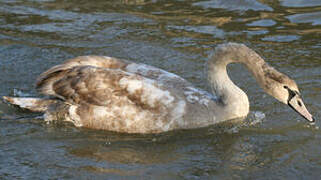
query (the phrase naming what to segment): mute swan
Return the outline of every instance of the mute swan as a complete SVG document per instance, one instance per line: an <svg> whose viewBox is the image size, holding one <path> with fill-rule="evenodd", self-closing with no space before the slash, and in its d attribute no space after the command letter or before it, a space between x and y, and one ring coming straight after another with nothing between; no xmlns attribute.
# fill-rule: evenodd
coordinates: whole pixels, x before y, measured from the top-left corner
<svg viewBox="0 0 321 180"><path fill-rule="evenodd" d="M270 66L255 52L243 44L229 43L216 46L213 56L208 60L208 80L213 90L213 94L196 88L189 82L176 75L154 67L109 57L99 56L83 56L68 60L62 64L53 67L39 76L36 87L39 92L52 98L2 97L8 102L33 111L44 112L44 117L46 121L60 120L72 122L75 126L106 130L129 133L158 133L178 129L186 129L202 127L237 118L246 117L249 112L249 103L247 95L231 81L227 74L226 67L229 63L243 63L254 76L264 91L281 102L288 105L310 122L314 122L313 118L306 108L302 100L296 83L291 79Z"/></svg>

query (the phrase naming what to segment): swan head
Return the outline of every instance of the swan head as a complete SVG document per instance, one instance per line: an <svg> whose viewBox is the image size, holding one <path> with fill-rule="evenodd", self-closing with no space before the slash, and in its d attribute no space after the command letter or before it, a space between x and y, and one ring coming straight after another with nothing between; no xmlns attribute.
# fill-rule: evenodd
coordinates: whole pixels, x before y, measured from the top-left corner
<svg viewBox="0 0 321 180"><path fill-rule="evenodd" d="M308 111L304 104L299 90L297 85L294 80L293 80L287 76L277 71L273 68L272 67L265 64L262 69L263 69L264 74L265 78L263 85L263 89L269 94L274 97L281 102L288 105L303 117L310 122L314 122L315 121L313 117Z"/></svg>
<svg viewBox="0 0 321 180"><path fill-rule="evenodd" d="M254 76L265 92L274 97L279 101L290 106L293 109L310 122L314 122L314 118L312 116L308 111L305 106L303 102L297 85L294 80L276 70L265 62L257 53L243 44L233 43L225 43L217 46L209 62L208 69L209 80L212 81L218 77L222 76L222 72L217 69L225 69L228 63L238 62L245 64ZM214 85L218 83L214 81Z"/></svg>

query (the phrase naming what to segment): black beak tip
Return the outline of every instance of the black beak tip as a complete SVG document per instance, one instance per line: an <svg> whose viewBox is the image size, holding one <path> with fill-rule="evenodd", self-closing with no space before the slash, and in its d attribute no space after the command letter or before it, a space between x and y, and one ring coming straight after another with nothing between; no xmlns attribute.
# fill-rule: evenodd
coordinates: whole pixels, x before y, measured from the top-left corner
<svg viewBox="0 0 321 180"><path fill-rule="evenodd" d="M310 122L314 123L315 122L315 118L313 117L312 116L312 121Z"/></svg>
<svg viewBox="0 0 321 180"><path fill-rule="evenodd" d="M315 122L315 118L313 116L311 122L309 119L309 123L314 124Z"/></svg>

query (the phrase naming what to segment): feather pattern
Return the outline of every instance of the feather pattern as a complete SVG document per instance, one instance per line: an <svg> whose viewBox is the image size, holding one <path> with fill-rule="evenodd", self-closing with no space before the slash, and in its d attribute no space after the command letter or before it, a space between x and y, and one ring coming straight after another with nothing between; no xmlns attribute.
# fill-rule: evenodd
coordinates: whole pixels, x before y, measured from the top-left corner
<svg viewBox="0 0 321 180"><path fill-rule="evenodd" d="M67 114L66 119L80 126L89 127L99 127L99 129L104 129L122 132L137 132L144 133L168 131L182 125L186 104L185 100L181 97L170 92L179 83L190 84L178 76L150 66L133 63L126 61L108 57L96 56L86 56L69 60L62 64L56 66L41 74L37 81L37 89L43 94L53 96L58 98L70 105ZM47 116L54 120L53 116L48 112Z"/></svg>

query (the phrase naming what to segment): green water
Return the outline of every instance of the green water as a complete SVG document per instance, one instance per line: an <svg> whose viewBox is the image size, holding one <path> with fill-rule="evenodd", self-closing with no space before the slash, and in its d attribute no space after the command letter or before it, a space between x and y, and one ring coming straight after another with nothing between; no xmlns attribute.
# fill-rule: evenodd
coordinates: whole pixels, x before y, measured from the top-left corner
<svg viewBox="0 0 321 180"><path fill-rule="evenodd" d="M73 0L0 0L0 95L13 94L13 88L32 95L36 95L33 84L36 78L40 73L52 66L72 57L91 54L112 56L155 66L180 75L204 90L208 88L205 80L204 65L216 44L227 42L241 42L254 49L276 68L292 77L298 83L306 105L317 120L316 125L311 126L291 109L264 94L243 66L235 65L228 67L231 77L249 96L251 103L251 111L265 113L265 118L258 120L251 114L247 120L247 125L226 127L212 127L193 130L172 132L156 135L130 135L76 128L68 125L47 124L31 114L0 102L0 179L321 179L321 133L320 127L321 88L321 0L237 0L190 1L178 0L116 0L112 1L100 0L91 1ZM25 117L13 120L13 117Z"/></svg>

